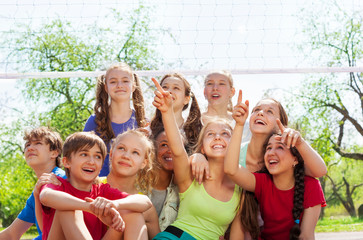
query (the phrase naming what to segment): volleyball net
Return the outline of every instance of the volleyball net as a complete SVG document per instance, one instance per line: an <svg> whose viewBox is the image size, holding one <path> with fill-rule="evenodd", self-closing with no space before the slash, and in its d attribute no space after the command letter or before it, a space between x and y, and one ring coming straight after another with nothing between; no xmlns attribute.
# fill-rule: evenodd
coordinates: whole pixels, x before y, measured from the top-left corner
<svg viewBox="0 0 363 240"><path fill-rule="evenodd" d="M16 39L26 31L32 30L32 34L41 34L43 25L57 20L69 23L72 36L78 37L91 45L101 34L89 32L90 27L96 25L103 29L109 29L105 38L113 39L112 33L121 35L128 31L130 20L149 21L143 24L149 29L134 29L134 40L141 36L144 30L154 35L144 42L145 48L151 48L160 60L145 69L137 69L140 76L159 76L176 69L186 75L203 75L212 69L226 69L235 74L317 73L344 72L363 72L363 67L357 62L351 64L342 61L332 64L328 57L322 58L310 53L314 39L308 33L311 19L305 14L314 12L325 16L322 21L326 21L325 28L346 28L336 15L352 14L356 12L363 12L363 3L356 1L336 1L336 8L330 12L326 10L328 1L316 1L286 0L278 1L256 0L252 1L238 0L221 1L193 0L178 1L174 0L141 1L91 0L63 0L59 1L41 0L23 0L15 1L5 0L0 3L1 21L0 34L5 37L1 46L0 61L0 79L40 78L95 77L102 73L108 62L115 62L117 58L108 57L94 64L95 69L90 71L80 68L76 70L59 72L33 67L41 64L42 59L37 63L36 56L25 56L15 52L21 47ZM120 20L117 24L108 16L117 14ZM30 41L22 48L35 48ZM329 53L316 51L316 55L329 55ZM130 60L123 55L117 59ZM136 53L135 57L144 56Z"/></svg>

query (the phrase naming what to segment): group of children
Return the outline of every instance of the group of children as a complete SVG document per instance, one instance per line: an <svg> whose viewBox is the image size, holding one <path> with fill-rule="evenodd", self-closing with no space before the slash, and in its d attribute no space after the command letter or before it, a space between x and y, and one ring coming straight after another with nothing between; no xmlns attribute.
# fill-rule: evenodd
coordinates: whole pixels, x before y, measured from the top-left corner
<svg viewBox="0 0 363 240"><path fill-rule="evenodd" d="M263 99L252 109L248 128L244 127L249 114L249 101L242 102L242 91L239 92L237 104L233 107L231 100L235 93L231 74L225 71L218 71L208 74L205 79L204 95L208 102L208 110L202 114L190 85L183 75L175 73L165 75L159 82L153 79L156 89L153 104L157 109L150 123L145 116L145 107L138 77L126 63L119 63L112 66L97 81L95 112L87 121L83 132L78 132L68 136L63 145L60 135L44 127L37 128L25 134L25 160L38 176L38 181L23 210L12 224L0 233L0 239L18 239L35 222L41 235L37 239L235 239L314 239L314 231L321 209L326 203L317 177L323 176L327 170L323 160L301 136L297 130L287 128L288 118L281 104L273 99ZM249 141L241 143L242 137L247 128L251 136ZM182 112L189 108L188 118L184 120ZM65 171L60 168L60 160Z"/></svg>

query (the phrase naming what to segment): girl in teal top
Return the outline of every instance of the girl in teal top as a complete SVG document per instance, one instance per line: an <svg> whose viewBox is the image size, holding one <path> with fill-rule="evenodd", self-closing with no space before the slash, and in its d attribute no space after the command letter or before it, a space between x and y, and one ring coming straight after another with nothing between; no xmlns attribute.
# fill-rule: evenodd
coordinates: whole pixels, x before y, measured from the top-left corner
<svg viewBox="0 0 363 240"><path fill-rule="evenodd" d="M200 185L194 181L188 159L188 156L184 148L183 141L176 122L173 110L173 99L170 93L163 90L156 80L153 80L157 88L154 100L153 105L160 110L165 130L173 156L175 177L180 193L180 207L178 216L176 221L163 232L157 235L154 239L217 239L224 234L228 226L233 220L236 214L239 201L239 189L224 173L224 159L231 136L232 130L230 125L224 119L218 119L208 122L201 131L198 140L195 151L204 154L207 158L209 162L210 170L213 174L213 178L206 180Z"/></svg>

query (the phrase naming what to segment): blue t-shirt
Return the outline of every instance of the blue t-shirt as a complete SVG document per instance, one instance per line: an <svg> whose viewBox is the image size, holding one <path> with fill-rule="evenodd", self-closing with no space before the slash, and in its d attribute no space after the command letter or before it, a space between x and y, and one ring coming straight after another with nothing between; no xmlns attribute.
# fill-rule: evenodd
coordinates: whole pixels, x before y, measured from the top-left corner
<svg viewBox="0 0 363 240"><path fill-rule="evenodd" d="M120 124L112 122L111 121L111 126L116 137L119 134L131 129L134 129L138 127L135 115L135 111L133 109L130 119L125 122ZM97 135L101 135L95 130L97 129L97 125L95 122L95 116L94 114L89 117L89 118L86 123L83 131L94 131ZM109 154L108 155L107 153L103 166L99 175L100 176L107 176L109 173ZM108 153L110 152L110 142L107 146Z"/></svg>
<svg viewBox="0 0 363 240"><path fill-rule="evenodd" d="M37 240L41 240L42 238L42 233L40 229L36 220L35 209L35 201L34 197L33 192L32 193L28 199L27 200L26 205L22 211L19 214L17 218L26 222L33 223L35 223L39 234L40 235L33 239ZM65 179L66 177L65 171L60 168L56 167L52 170L52 173Z"/></svg>

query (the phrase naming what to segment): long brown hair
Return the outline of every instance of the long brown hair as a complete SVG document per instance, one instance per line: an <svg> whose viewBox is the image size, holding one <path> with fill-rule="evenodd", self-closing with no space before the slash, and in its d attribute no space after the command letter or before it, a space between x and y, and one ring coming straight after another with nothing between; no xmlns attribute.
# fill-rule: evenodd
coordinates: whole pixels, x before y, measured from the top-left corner
<svg viewBox="0 0 363 240"><path fill-rule="evenodd" d="M125 63L117 63L110 66L107 70L105 74L98 77L97 81L96 92L96 102L94 108L95 117L95 121L97 126L96 130L100 135L101 138L108 144L111 139L115 137L111 124L110 115L109 96L106 91L107 79L108 75L111 71L115 69L119 69L128 72L132 77L134 84L135 89L132 94L132 98L133 104L135 111L135 115L138 127L145 127L146 123L144 105L144 99L142 93L138 76L134 73L129 65Z"/></svg>
<svg viewBox="0 0 363 240"><path fill-rule="evenodd" d="M183 81L185 89L185 96L190 96L192 100L190 109L188 117L183 126L183 130L184 130L187 141L186 147L190 153L191 146L195 145L197 141L199 133L202 128L201 118L201 114L198 103L195 96L191 90L191 87L189 83L182 74L178 73L171 73L167 74L160 80L160 86L166 78L173 77L180 79ZM155 137L159 131L163 128L162 118L160 110L156 109L155 114L151 122L150 126L152 133ZM183 110L188 108L189 103L183 106Z"/></svg>
<svg viewBox="0 0 363 240"><path fill-rule="evenodd" d="M260 234L260 228L258 222L258 215L257 215L259 207L258 208L258 203L255 198L254 193L247 191L243 191L241 198L241 220L242 226L245 231L249 232L253 239L257 239ZM260 100L256 105L263 100L270 100L274 102L278 105L279 111L279 119L285 128L288 124L288 117L285 110L280 102L273 98L265 98ZM267 169L264 166L259 172L268 173ZM265 145L264 148L260 150L265 152ZM269 138L267 138L265 144L267 144Z"/></svg>

